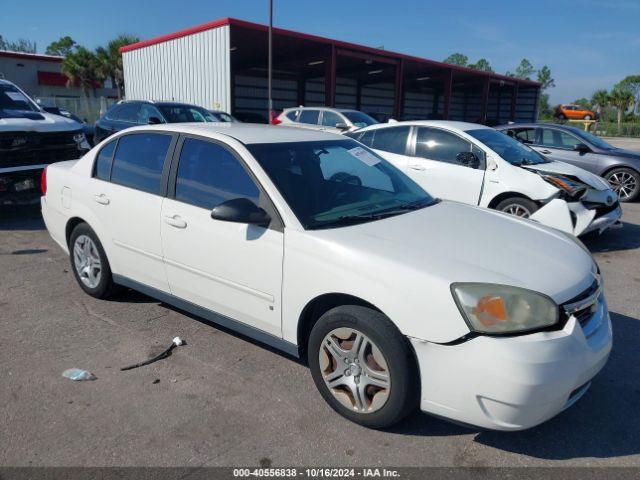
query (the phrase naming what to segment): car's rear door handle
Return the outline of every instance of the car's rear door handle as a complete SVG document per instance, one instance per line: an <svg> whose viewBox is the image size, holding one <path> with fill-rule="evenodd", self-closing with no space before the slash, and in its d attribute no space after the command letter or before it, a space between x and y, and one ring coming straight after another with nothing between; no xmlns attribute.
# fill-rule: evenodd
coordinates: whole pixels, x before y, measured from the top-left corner
<svg viewBox="0 0 640 480"><path fill-rule="evenodd" d="M408 166L411 169L420 171L428 169L423 165L417 164L412 164Z"/></svg>
<svg viewBox="0 0 640 480"><path fill-rule="evenodd" d="M177 228L181 228L182 229L187 227L187 222L184 220L178 215L174 215L172 216L164 216L164 220L167 224Z"/></svg>
<svg viewBox="0 0 640 480"><path fill-rule="evenodd" d="M553 153L549 150L545 149L544 150L540 150L540 153L545 154L549 154Z"/></svg>
<svg viewBox="0 0 640 480"><path fill-rule="evenodd" d="M102 204L103 205L107 205L111 202L105 194L97 194L95 195L94 196L94 200L98 203Z"/></svg>

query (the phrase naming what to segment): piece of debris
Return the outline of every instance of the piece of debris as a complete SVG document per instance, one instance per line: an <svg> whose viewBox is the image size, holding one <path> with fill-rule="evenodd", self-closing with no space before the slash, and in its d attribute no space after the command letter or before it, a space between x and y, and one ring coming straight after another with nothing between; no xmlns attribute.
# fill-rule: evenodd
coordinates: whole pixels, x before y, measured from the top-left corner
<svg viewBox="0 0 640 480"><path fill-rule="evenodd" d="M156 379L151 383L156 384L160 383L160 379Z"/></svg>
<svg viewBox="0 0 640 480"><path fill-rule="evenodd" d="M172 342L171 346L167 349L155 357L152 358L140 363L125 367L121 368L120 371L125 371L148 365L159 360L169 357L172 353L173 349L179 346L186 345L186 342L179 337L175 337Z"/></svg>
<svg viewBox="0 0 640 480"><path fill-rule="evenodd" d="M76 381L90 381L98 379L94 374L86 370L75 368L65 370L62 374L62 376L71 380Z"/></svg>

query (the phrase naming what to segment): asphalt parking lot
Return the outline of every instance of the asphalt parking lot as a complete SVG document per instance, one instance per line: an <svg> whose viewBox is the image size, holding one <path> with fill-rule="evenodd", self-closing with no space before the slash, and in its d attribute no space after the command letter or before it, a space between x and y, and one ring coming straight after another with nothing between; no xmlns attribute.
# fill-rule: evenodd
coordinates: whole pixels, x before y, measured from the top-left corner
<svg viewBox="0 0 640 480"><path fill-rule="evenodd" d="M69 466L338 466L359 465L407 466L640 465L640 360L640 203L624 205L624 228L585 240L603 270L614 331L614 346L609 363L595 380L589 393L569 410L535 429L515 434L472 430L417 413L391 431L372 431L348 422L333 412L320 397L305 366L288 357L129 290L110 301L98 301L82 293L69 270L68 258L49 237L36 210L0 217L0 404L1 443L0 466ZM169 358L136 370L121 372L118 368L143 360L167 347L176 334L188 341ZM88 368L99 377L94 382L71 382L60 375L70 367Z"/></svg>

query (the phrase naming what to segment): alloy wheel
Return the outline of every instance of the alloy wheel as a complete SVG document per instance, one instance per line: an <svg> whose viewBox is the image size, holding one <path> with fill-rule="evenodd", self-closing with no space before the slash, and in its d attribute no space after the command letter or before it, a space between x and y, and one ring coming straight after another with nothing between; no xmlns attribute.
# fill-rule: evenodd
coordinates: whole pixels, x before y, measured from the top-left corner
<svg viewBox="0 0 640 480"><path fill-rule="evenodd" d="M102 270L101 260L96 246L92 239L86 235L80 235L75 240L73 248L73 253L74 265L79 278L84 285L92 289L97 287L100 282Z"/></svg>
<svg viewBox="0 0 640 480"><path fill-rule="evenodd" d="M609 182L614 191L617 193L622 200L629 198L635 191L638 186L636 178L631 174L627 172L622 171L613 173L608 179Z"/></svg>
<svg viewBox="0 0 640 480"><path fill-rule="evenodd" d="M389 397L391 385L391 378L387 363L382 353L373 341L361 332L352 328L342 327L333 330L324 337L319 353L319 363L323 378L327 387L334 397L344 406L359 413L372 413L382 408Z"/></svg>
<svg viewBox="0 0 640 480"><path fill-rule="evenodd" d="M503 208L503 212L522 218L530 218L531 213L528 209L523 206L519 204L514 203L508 205Z"/></svg>

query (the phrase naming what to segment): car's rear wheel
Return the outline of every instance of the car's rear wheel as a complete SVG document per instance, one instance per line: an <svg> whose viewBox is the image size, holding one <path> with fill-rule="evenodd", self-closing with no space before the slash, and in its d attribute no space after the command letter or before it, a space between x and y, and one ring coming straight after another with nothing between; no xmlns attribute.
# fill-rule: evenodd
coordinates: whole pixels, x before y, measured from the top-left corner
<svg viewBox="0 0 640 480"><path fill-rule="evenodd" d="M584 120L591 120L592 116L591 118L591 115L587 115L589 114L585 115L584 118L583 116Z"/></svg>
<svg viewBox="0 0 640 480"><path fill-rule="evenodd" d="M520 197L512 197L501 201L494 209L522 218L528 218L538 210L538 205L534 202L528 199Z"/></svg>
<svg viewBox="0 0 640 480"><path fill-rule="evenodd" d="M629 168L617 168L612 170L605 175L605 179L609 182L613 190L618 194L620 201L625 202L631 202L638 198L640 194L640 173Z"/></svg>
<svg viewBox="0 0 640 480"><path fill-rule="evenodd" d="M372 309L360 306L341 306L332 309L322 315L313 328L309 340L308 358L313 379L322 396L333 409L348 419L371 428L384 428L395 424L416 408L419 400L419 376L411 348L407 340L384 314Z"/></svg>
<svg viewBox="0 0 640 480"><path fill-rule="evenodd" d="M73 230L70 236L69 245L71 267L78 284L88 294L97 298L105 298L111 295L116 289L107 257L101 244L95 232L85 223L80 223Z"/></svg>

